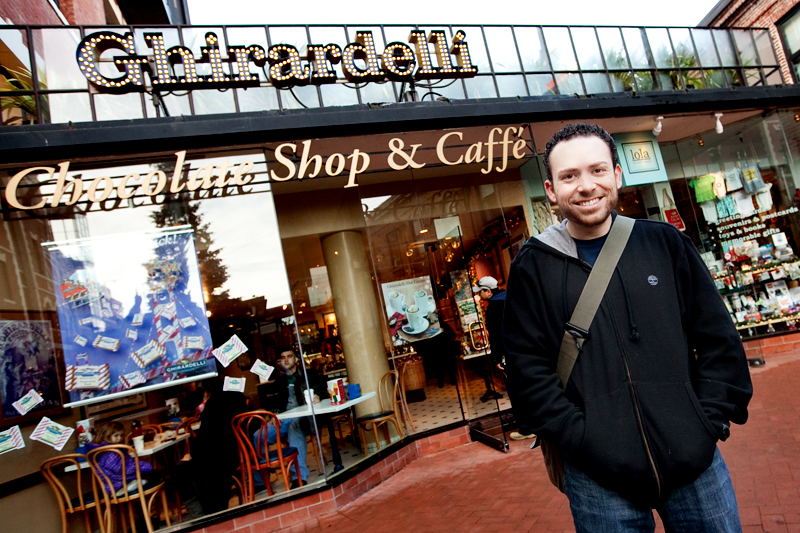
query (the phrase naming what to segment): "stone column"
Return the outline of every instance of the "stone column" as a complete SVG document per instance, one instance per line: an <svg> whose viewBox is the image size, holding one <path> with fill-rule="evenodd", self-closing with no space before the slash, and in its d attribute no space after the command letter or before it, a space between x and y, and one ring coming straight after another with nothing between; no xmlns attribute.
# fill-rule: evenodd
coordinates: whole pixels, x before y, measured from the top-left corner
<svg viewBox="0 0 800 533"><path fill-rule="evenodd" d="M390 370L381 329L380 318L382 311L378 306L375 294L375 285L362 234L358 231L346 230L321 237L323 253L333 297L333 301L349 382L360 384L362 394L376 391L379 379ZM377 397L356 405L357 416L379 411L380 405Z"/></svg>

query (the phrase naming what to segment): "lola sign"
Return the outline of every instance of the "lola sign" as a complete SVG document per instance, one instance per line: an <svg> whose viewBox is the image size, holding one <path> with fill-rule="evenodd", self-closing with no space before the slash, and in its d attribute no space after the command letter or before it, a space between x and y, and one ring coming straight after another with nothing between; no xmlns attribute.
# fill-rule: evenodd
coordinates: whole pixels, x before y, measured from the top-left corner
<svg viewBox="0 0 800 533"><path fill-rule="evenodd" d="M154 90L180 90L258 86L261 81L258 74L250 70L252 64L260 68L268 64L268 81L279 88L299 85L334 83L339 77L333 66L340 63L345 78L351 82L406 81L476 76L477 69L471 62L465 33L461 30L456 32L450 45L444 31L438 30L428 32L415 30L410 33L409 43L392 42L379 54L371 31L357 31L355 41L342 48L336 44L308 44L302 52L289 44L274 44L266 50L260 45L230 45L222 51L217 34L209 31L205 37L206 46L201 47L201 56L197 59L191 50L183 45L167 48L162 32L145 33L144 38L151 51L150 55L140 55L136 49L133 33L123 35L109 31L102 31L86 36L77 48L77 61L82 73L99 91L113 93L123 93L146 90L145 73L149 76ZM120 50L125 54L113 56L113 63L123 75L113 78L102 75L98 67L102 53L111 49ZM209 75L198 74L198 64L208 64ZM175 65L181 65L182 75L175 71Z"/></svg>

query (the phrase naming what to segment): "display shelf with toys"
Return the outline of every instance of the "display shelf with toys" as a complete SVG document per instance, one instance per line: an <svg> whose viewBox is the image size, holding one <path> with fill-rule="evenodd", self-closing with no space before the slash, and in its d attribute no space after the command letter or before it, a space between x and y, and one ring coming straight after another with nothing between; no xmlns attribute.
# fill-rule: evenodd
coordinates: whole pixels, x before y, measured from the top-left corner
<svg viewBox="0 0 800 533"><path fill-rule="evenodd" d="M712 275L731 318L743 337L749 338L796 330L800 314L800 261L788 243L784 233L771 234L772 243L760 246L754 239L730 245L729 249L723 253L724 261L718 261L713 270L718 270ZM775 328L777 324L781 331Z"/></svg>

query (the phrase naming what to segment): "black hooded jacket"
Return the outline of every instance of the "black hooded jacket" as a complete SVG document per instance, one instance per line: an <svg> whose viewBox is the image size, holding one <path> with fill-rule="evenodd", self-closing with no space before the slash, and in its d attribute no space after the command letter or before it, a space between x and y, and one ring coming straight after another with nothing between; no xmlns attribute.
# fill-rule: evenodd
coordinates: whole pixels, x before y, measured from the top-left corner
<svg viewBox="0 0 800 533"><path fill-rule="evenodd" d="M637 502L654 504L667 498L671 489L692 482L710 466L716 445L728 423L745 423L752 387L743 346L709 273L690 239L669 224L645 220L637 220L564 391L554 371L564 330L592 268L579 258L564 223L527 242L512 263L507 289L503 335L513 403L528 413L535 433L559 446L569 460L600 484Z"/></svg>

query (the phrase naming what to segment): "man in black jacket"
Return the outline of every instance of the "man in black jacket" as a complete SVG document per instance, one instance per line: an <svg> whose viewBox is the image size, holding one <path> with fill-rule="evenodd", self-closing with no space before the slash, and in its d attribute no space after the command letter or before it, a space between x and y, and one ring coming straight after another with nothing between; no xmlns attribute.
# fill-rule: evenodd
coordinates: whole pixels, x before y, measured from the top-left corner
<svg viewBox="0 0 800 533"><path fill-rule="evenodd" d="M312 370L307 370L308 384L303 373L302 360L293 349L286 349L280 353L279 366L284 368L274 382L273 389L275 393L270 401L272 405L264 406L268 409L280 413L306 404L304 392L309 389L313 390L312 402L318 404L321 398L327 398L327 389L326 382ZM281 438L287 440L290 447L298 449L298 463L302 484L305 485L309 474L306 463L307 449L306 435L311 434L309 417L282 420L281 425ZM269 426L268 441L270 445L276 443L276 433L274 427ZM293 464L290 475L293 476L292 488L298 487L296 468Z"/></svg>
<svg viewBox="0 0 800 533"><path fill-rule="evenodd" d="M483 276L473 288L473 292L479 295L482 300L487 302L485 313L486 329L488 333L491 351L491 362L505 375L505 354L502 341L502 333L503 319L506 291L499 288L497 280L491 276ZM530 426L524 422L524 413L515 408L514 412L519 424L518 431L512 431L508 436L513 440L521 440L537 438ZM509 396L513 404L516 404L510 391ZM487 379L487 394L489 394L489 384Z"/></svg>
<svg viewBox="0 0 800 533"><path fill-rule="evenodd" d="M654 531L653 509L657 509L668 532L741 532L733 484L715 443L728 437L730 423L745 423L752 388L743 347L708 271L690 239L669 224L637 219L578 357L565 390L561 388L555 369L564 330L616 215L615 208L622 175L613 139L599 126L576 124L566 126L548 142L544 156L547 196L567 219L526 243L512 263L507 290L503 333L510 384L538 435L559 447L565 459L565 486L577 532Z"/></svg>

